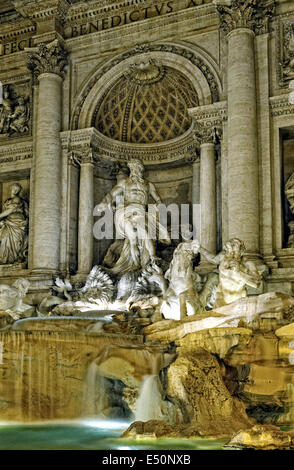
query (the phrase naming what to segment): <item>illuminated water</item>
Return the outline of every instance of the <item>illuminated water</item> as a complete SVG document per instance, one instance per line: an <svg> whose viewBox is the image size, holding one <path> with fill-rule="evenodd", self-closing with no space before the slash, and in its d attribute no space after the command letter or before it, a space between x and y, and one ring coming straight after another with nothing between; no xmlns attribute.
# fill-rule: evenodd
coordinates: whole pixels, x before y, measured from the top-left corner
<svg viewBox="0 0 294 470"><path fill-rule="evenodd" d="M156 440L148 439L139 440L123 439L119 437L126 428L125 423L114 423L112 424L100 422L91 421L82 423L62 423L22 425L17 424L11 425L0 425L0 450L116 450L144 450L163 450L167 449L172 450L220 450L228 441L224 439L160 439Z"/></svg>

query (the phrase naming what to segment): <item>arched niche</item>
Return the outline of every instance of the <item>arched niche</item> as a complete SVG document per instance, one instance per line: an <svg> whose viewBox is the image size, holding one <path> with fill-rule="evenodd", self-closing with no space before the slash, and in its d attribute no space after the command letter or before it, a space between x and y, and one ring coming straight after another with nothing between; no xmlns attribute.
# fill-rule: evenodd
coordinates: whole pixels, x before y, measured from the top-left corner
<svg viewBox="0 0 294 470"><path fill-rule="evenodd" d="M132 64L139 61L143 61L147 59L152 59L166 66L177 70L186 76L188 80L192 83L199 98L199 106L209 105L221 100L222 94L222 88L217 65L210 56L197 46L192 45L181 42L176 43L157 43L141 45L131 50L117 56L106 62L88 76L81 88L74 105L71 122L71 130L87 128L91 127L92 119L96 107L99 100L107 90L112 82L117 80L128 71Z"/></svg>

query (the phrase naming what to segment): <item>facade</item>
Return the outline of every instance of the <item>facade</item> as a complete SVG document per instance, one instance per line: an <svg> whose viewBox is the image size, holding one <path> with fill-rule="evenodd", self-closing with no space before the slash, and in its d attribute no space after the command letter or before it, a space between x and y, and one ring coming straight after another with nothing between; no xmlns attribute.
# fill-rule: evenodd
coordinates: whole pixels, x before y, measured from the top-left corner
<svg viewBox="0 0 294 470"><path fill-rule="evenodd" d="M0 108L0 195L2 206L0 229L0 283L11 283L20 277L29 279L31 294L47 292L57 276L84 279L94 265L101 264L110 241L96 241L93 236L94 208L115 184L118 170L129 160L140 159L145 167L147 179L154 184L164 204L201 204L201 243L210 253L217 253L230 238L237 237L244 241L248 256L257 261L264 273L264 290L293 294L294 276L294 109L290 95L294 77L294 4L289 0L223 0L174 0L161 2L152 0L98 0L94 1L62 0L0 0L0 79L2 86L2 104Z"/></svg>

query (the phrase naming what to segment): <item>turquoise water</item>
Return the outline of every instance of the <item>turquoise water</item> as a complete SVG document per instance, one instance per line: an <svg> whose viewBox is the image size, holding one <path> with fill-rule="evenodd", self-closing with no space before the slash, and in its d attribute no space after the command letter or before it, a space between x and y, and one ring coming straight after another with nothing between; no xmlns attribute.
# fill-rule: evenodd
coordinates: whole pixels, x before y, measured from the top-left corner
<svg viewBox="0 0 294 470"><path fill-rule="evenodd" d="M114 423L112 424L92 421L83 423L65 423L13 425L0 425L0 450L144 450L213 450L221 450L228 441L223 439L160 439L156 440L150 439L122 439L119 437L128 425L124 423Z"/></svg>

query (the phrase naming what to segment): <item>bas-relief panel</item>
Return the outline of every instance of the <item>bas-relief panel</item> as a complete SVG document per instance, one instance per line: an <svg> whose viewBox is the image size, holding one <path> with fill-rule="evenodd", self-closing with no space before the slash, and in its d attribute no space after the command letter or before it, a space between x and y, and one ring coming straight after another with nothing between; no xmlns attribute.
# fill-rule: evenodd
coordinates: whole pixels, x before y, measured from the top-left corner
<svg viewBox="0 0 294 470"><path fill-rule="evenodd" d="M32 96L31 82L28 81L24 83L3 83L3 97L2 102L0 105L0 145L2 140L6 140L13 136L13 138L32 134L31 133L32 121Z"/></svg>

